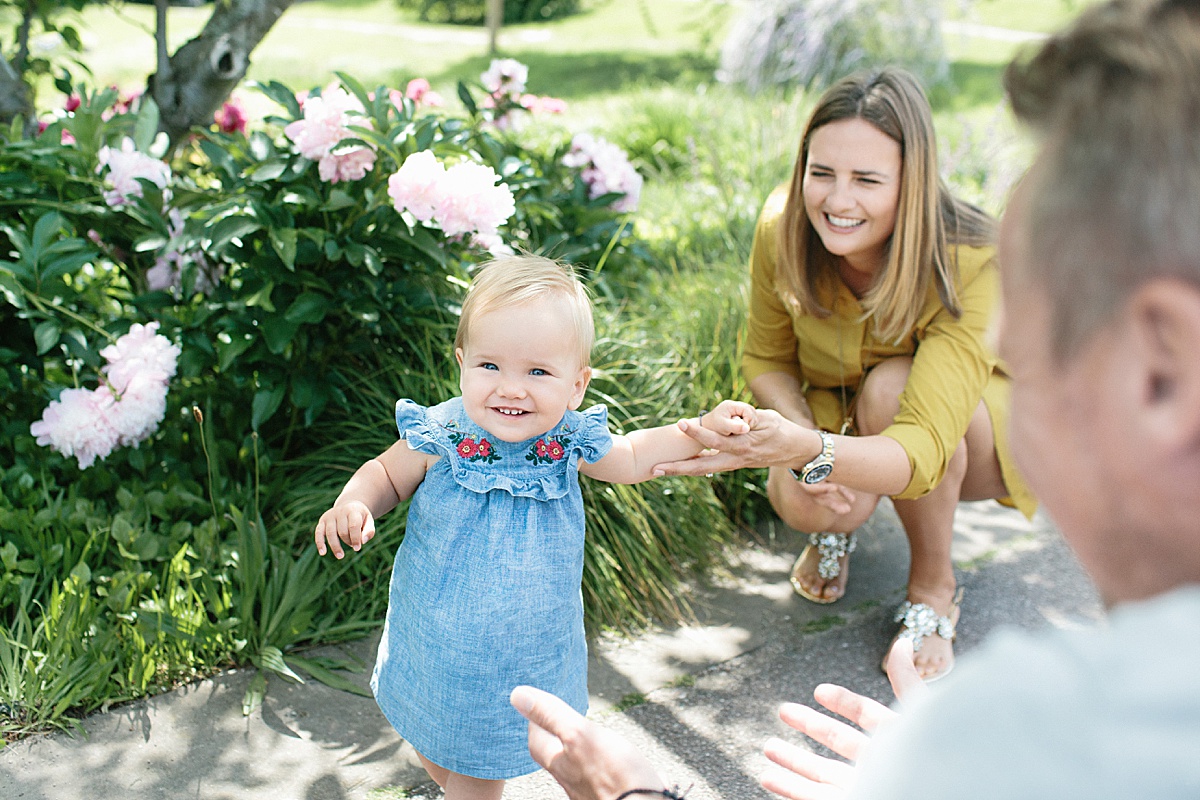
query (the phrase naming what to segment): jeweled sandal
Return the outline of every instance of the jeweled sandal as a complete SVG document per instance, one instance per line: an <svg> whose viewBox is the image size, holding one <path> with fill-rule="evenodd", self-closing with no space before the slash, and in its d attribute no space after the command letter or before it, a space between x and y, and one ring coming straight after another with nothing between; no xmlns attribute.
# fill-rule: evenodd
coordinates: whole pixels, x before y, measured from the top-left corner
<svg viewBox="0 0 1200 800"><path fill-rule="evenodd" d="M840 559L854 552L857 542L856 533L828 533L811 533L808 537L809 543L794 564L790 580L795 591L804 598L819 604L829 604L835 602L839 597L829 598L815 595L804 588L797 577L797 569L809 554L810 550L815 547L819 555L818 570L819 576L827 581L838 577L841 573Z"/></svg>
<svg viewBox="0 0 1200 800"><path fill-rule="evenodd" d="M961 587L955 595L949 616L939 616L933 607L924 603L916 603L906 600L898 607L893 620L901 623L901 628L892 641L884 655L882 666L885 673L887 669L887 659L895 642L902 637L913 640L913 653L919 652L923 641L927 637L935 635L951 643L956 640L956 627L962 595ZM949 667L933 676L924 679L927 684L939 679L950 673L954 665L953 660Z"/></svg>

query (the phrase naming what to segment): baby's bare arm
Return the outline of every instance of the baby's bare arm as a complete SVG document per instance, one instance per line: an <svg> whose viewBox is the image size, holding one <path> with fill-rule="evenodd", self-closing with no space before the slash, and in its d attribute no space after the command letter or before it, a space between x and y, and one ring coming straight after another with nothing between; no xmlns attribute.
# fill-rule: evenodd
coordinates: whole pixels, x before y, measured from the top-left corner
<svg viewBox="0 0 1200 800"><path fill-rule="evenodd" d="M593 478L607 482L633 484L654 478L653 467L662 463L688 459L700 453L704 448L675 425L633 431L623 436L615 436L612 449L606 456L593 464L580 463L580 471ZM698 420L698 424L709 427L720 435L744 434L751 429L754 408L746 404L726 401L713 411L705 414Z"/></svg>
<svg viewBox="0 0 1200 800"><path fill-rule="evenodd" d="M320 556L330 550L337 559L344 558L343 541L356 551L374 536L375 530L374 520L410 496L423 479L427 468L437 458L412 450L404 440L399 440L381 455L363 464L349 480L332 507L321 516L314 531L315 542Z"/></svg>

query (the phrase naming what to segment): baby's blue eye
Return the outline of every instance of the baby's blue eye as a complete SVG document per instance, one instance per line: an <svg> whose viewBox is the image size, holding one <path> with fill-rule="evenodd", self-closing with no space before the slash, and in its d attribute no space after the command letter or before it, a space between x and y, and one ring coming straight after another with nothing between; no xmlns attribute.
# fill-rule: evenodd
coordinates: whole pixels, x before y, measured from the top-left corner
<svg viewBox="0 0 1200 800"><path fill-rule="evenodd" d="M530 374L536 376L543 376L548 374L544 369L536 368L531 370L530 369Z"/></svg>
<svg viewBox="0 0 1200 800"><path fill-rule="evenodd" d="M499 369L494 363L488 362L482 363L481 367L485 369L495 371Z"/></svg>

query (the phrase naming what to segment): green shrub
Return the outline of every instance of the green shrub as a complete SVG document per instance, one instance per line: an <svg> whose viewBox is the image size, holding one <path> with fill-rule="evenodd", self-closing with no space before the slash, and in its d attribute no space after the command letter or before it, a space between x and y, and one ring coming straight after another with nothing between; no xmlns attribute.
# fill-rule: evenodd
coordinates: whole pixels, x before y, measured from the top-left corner
<svg viewBox="0 0 1200 800"><path fill-rule="evenodd" d="M312 523L357 464L395 439L391 407L400 395L431 403L454 394L458 372L450 355L458 305L472 266L502 241L580 264L600 301L608 328L596 398L612 403L617 426L667 421L723 394L732 378L725 366L695 381L696 343L664 320L650 337L618 319L653 269L628 217L612 208L622 194L594 194L580 167L565 166L566 140L533 149L498 124L518 113L515 95L459 87L465 114L438 112L379 88L369 93L346 76L304 100L279 83L262 87L281 111L250 131L202 131L169 161L156 158L156 111L150 102L113 114L113 92L84 93L78 109L55 120L35 139L10 130L0 143L0 330L0 411L4 436L0 444L0 664L0 729L6 737L40 726L60 724L107 701L140 696L231 663L253 663L266 672L338 682L328 663L303 659L297 647L361 634L382 620L387 574L404 516L391 514L377 548L339 564L318 563L311 539ZM589 486L588 614L591 627L636 624L656 615L678 613L672 588L686 570L709 563L732 529L719 498L706 482L678 480L636 489ZM136 445L102 449L103 470L38 444L29 426L67 391L119 394L105 349L137 326L151 323L182 351L155 429ZM394 197L392 178L420 154L433 154L437 164L491 169L512 197L512 214L495 230L451 227L449 216L426 218ZM340 141L322 153L307 149L298 121L340 103L362 109L340 118ZM246 695L247 712L261 699L265 676ZM118 175L121 158L137 161L134 177Z"/></svg>

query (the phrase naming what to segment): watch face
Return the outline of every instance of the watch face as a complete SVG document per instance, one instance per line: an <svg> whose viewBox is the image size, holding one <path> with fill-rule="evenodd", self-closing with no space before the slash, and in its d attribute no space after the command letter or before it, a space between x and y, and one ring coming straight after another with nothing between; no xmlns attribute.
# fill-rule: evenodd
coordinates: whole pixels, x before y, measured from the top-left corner
<svg viewBox="0 0 1200 800"><path fill-rule="evenodd" d="M832 471L833 467L831 464L821 464L814 467L804 475L803 480L806 484L816 484L826 479Z"/></svg>

